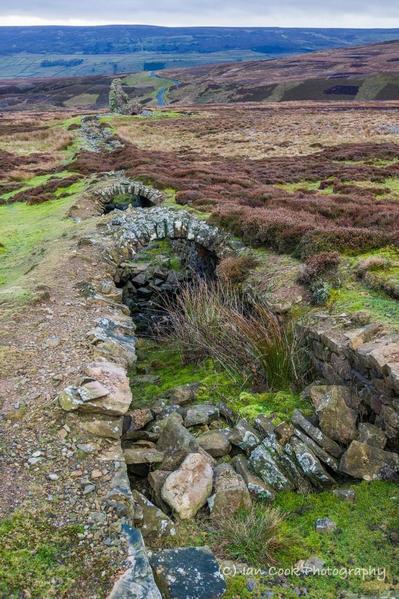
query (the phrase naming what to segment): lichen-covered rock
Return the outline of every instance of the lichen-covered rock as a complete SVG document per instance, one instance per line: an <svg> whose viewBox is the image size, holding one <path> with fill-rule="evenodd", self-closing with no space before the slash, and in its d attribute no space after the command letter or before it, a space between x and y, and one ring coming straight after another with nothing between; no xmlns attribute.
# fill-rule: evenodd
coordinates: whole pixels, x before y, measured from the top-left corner
<svg viewBox="0 0 399 599"><path fill-rule="evenodd" d="M315 529L316 531L321 533L328 534L334 532L337 528L337 527L336 523L329 518L320 518L316 520L315 525Z"/></svg>
<svg viewBox="0 0 399 599"><path fill-rule="evenodd" d="M292 490L296 487L293 482L289 477L282 467L275 452L268 446L266 446L262 441L252 452L249 458L249 462L255 473L269 486L276 490Z"/></svg>
<svg viewBox="0 0 399 599"><path fill-rule="evenodd" d="M213 457L222 457L229 454L231 449L231 445L228 439L228 435L224 434L223 432L218 430L214 430L202 434L197 437L198 442L201 447L208 453Z"/></svg>
<svg viewBox="0 0 399 599"><path fill-rule="evenodd" d="M189 547L174 549L167 549L155 553L149 558L157 584L165 599L217 599L222 598L226 590L225 582L218 563L210 550L205 547L197 548Z"/></svg>
<svg viewBox="0 0 399 599"><path fill-rule="evenodd" d="M195 516L198 511L206 502L212 491L213 481L213 471L208 461L200 453L190 453L184 460L179 469L169 475L164 482L161 492L162 499L178 514L181 519L189 519Z"/></svg>
<svg viewBox="0 0 399 599"><path fill-rule="evenodd" d="M175 527L171 519L160 509L153 504L143 495L138 490L133 490L132 493L134 501L134 524L141 529L144 539L148 540L149 542L154 541L161 537L168 536L173 536L177 533Z"/></svg>
<svg viewBox="0 0 399 599"><path fill-rule="evenodd" d="M270 418L263 414L259 414L254 421L255 427L260 433L262 437L266 436L266 435L274 433L274 426L271 419Z"/></svg>
<svg viewBox="0 0 399 599"><path fill-rule="evenodd" d="M395 453L382 450L366 443L362 443L358 441L353 441L341 458L340 469L347 474L355 478L367 480L376 480L387 479L397 480L397 475L399 471L399 455Z"/></svg>
<svg viewBox="0 0 399 599"><path fill-rule="evenodd" d="M214 471L214 494L209 498L208 503L212 518L222 518L230 516L242 508L250 508L252 503L248 489L242 476L236 472L230 464L219 464Z"/></svg>
<svg viewBox="0 0 399 599"><path fill-rule="evenodd" d="M382 449L385 447L387 439L385 434L383 430L372 424L368 423L359 423L358 430L359 434L357 440L362 443L366 443L375 447Z"/></svg>
<svg viewBox="0 0 399 599"><path fill-rule="evenodd" d="M161 594L155 582L153 573L148 558L141 533L139 530L125 524L121 527L128 540L128 547L127 568L123 574L117 579L107 599L162 599Z"/></svg>
<svg viewBox="0 0 399 599"><path fill-rule="evenodd" d="M323 467L322 465L316 456L299 438L294 436L290 441L290 445L294 452L297 461L303 473L312 483L317 488L323 488L335 484L334 480Z"/></svg>
<svg viewBox="0 0 399 599"><path fill-rule="evenodd" d="M318 458L324 463L329 466L332 470L337 471L339 466L338 460L330 455L314 441L301 430L299 429L294 429L296 437L298 437Z"/></svg>
<svg viewBox="0 0 399 599"><path fill-rule="evenodd" d="M71 411L78 410L82 412L93 413L98 413L111 416L117 416L124 415L127 411L132 400L132 398L129 381L124 368L114 363L103 360L91 364L86 368L85 373L89 378L78 387L70 387L66 388L59 398L59 402L62 408L67 411Z"/></svg>
<svg viewBox="0 0 399 599"><path fill-rule="evenodd" d="M320 429L316 427L304 417L300 410L294 410L292 418L293 424L299 427L321 447L328 453L335 458L339 458L342 454L344 450L334 441L325 435Z"/></svg>
<svg viewBox="0 0 399 599"><path fill-rule="evenodd" d="M344 444L350 443L357 435L356 424L357 416L357 412L349 407L351 392L347 387L336 385L323 385L319 386L312 386L310 390L310 396L319 418L320 427L324 434L334 440Z"/></svg>
<svg viewBox="0 0 399 599"><path fill-rule="evenodd" d="M200 404L188 409L185 416L184 423L186 427L196 426L197 425L206 424L212 420L219 417L219 410L217 406L210 404Z"/></svg>
<svg viewBox="0 0 399 599"><path fill-rule="evenodd" d="M231 462L236 471L241 475L244 480L251 495L263 501L272 501L275 496L274 490L261 479L253 473L251 471L247 459L242 455L238 455L233 458Z"/></svg>
<svg viewBox="0 0 399 599"><path fill-rule="evenodd" d="M178 417L172 414L166 420L160 434L157 445L157 449L161 451L165 454L165 459L162 465L162 470L173 470L177 468L188 454L198 451L199 446L198 442L195 438L181 423Z"/></svg>
<svg viewBox="0 0 399 599"><path fill-rule="evenodd" d="M240 419L232 430L229 439L232 444L237 446L244 451L249 452L253 449L260 443L261 439L260 435L257 432L245 419Z"/></svg>

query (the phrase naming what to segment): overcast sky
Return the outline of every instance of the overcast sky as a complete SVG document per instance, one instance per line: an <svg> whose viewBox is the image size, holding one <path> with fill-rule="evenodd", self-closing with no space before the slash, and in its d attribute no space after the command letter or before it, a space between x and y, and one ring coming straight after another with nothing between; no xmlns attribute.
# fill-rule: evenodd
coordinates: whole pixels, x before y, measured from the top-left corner
<svg viewBox="0 0 399 599"><path fill-rule="evenodd" d="M75 25L121 23L166 25L170 26L199 25L239 26L338 27L399 27L399 0L155 0L78 0L0 0L0 25L24 25L57 24Z"/></svg>

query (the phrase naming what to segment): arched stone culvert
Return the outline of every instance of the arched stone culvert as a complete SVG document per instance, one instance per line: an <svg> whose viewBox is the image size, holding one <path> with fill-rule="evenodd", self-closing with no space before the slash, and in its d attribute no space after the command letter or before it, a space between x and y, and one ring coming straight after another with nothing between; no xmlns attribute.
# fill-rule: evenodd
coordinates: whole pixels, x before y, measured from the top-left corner
<svg viewBox="0 0 399 599"><path fill-rule="evenodd" d="M166 239L191 241L215 254L218 260L224 257L241 253L244 249L243 245L218 228L210 225L195 217L186 211L160 207L146 209L132 209L116 216L109 222L109 233L113 235L113 243L108 255L118 268L123 263L134 258L138 251L152 241Z"/></svg>
<svg viewBox="0 0 399 599"><path fill-rule="evenodd" d="M123 178L96 192L100 207L101 212L106 214L115 209L125 210L130 206L141 208L148 208L161 205L164 200L164 195L161 191L146 185L139 181L134 181L127 178Z"/></svg>
<svg viewBox="0 0 399 599"><path fill-rule="evenodd" d="M221 257L237 252L240 247L216 227L208 225L186 212L163 208L155 208L147 210L130 210L114 218L109 225L114 237L114 243L111 252L115 267L114 281L118 287L123 289L122 300L128 307L140 334L151 334L155 331L159 331L159 327L168 326L168 317L164 306L174 302L183 285L191 284L198 278L213 280L216 276L216 267Z"/></svg>

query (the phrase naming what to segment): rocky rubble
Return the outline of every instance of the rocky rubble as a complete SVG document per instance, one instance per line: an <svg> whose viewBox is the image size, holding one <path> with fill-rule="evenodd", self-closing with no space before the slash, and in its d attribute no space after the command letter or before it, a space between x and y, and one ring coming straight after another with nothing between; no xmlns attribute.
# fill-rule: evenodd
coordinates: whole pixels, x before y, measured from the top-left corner
<svg viewBox="0 0 399 599"><path fill-rule="evenodd" d="M360 479L395 479L399 470L399 456L395 453L384 449L386 439L383 431L374 425L363 422L357 423L357 414L350 406L356 401L349 388L343 386L313 385L307 392L315 408L315 416L310 421L298 409L293 413L292 421L276 426L264 415L259 415L253 425L241 418L233 425L222 416L223 406L195 402L200 385L194 384L170 390L163 399L159 399L148 408L128 412L125 416L124 434L122 438L125 458L130 474L135 480L147 478L147 493L156 506L170 516L183 519L192 518L202 509L208 511L211 518L221 518L233 513L242 507L249 508L252 502L251 497L272 502L276 491L288 489L304 493L334 486L348 476ZM136 435L151 434L151 441L140 441ZM134 468L138 464L145 466L144 470Z"/></svg>

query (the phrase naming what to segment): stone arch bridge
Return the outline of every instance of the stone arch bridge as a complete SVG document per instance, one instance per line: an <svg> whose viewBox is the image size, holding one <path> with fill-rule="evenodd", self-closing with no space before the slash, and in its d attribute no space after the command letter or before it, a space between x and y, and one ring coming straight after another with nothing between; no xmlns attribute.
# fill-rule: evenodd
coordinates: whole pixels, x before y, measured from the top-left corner
<svg viewBox="0 0 399 599"><path fill-rule="evenodd" d="M122 263L133 258L139 250L152 241L165 239L176 240L184 240L195 243L199 246L214 254L218 260L224 257L241 253L245 249L241 243L234 240L227 234L217 227L209 225L186 211L162 207L157 207L148 209L138 208L131 208L114 216L107 227L113 239L109 253L111 260L118 266Z"/></svg>
<svg viewBox="0 0 399 599"><path fill-rule="evenodd" d="M165 198L162 192L152 187L146 185L139 181L135 181L127 178L121 178L112 183L107 186L100 189L95 192L102 213L107 213L116 208L126 209L130 205L145 208L161 205ZM116 203L115 200L119 196L129 196L125 204Z"/></svg>

